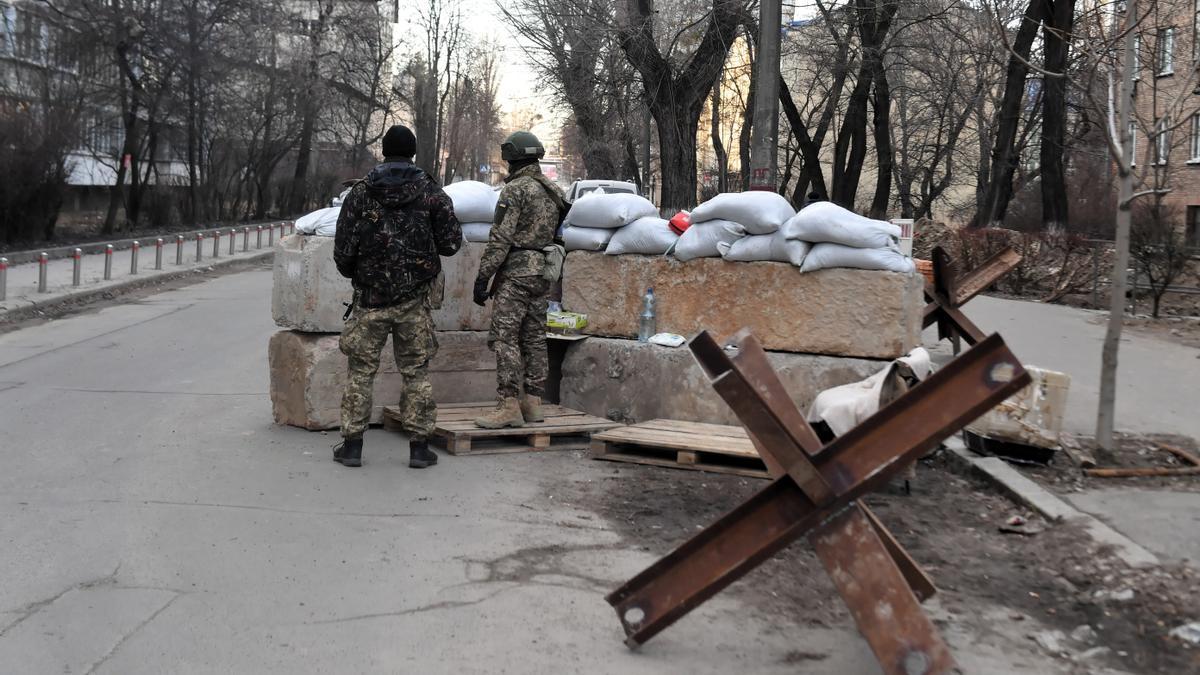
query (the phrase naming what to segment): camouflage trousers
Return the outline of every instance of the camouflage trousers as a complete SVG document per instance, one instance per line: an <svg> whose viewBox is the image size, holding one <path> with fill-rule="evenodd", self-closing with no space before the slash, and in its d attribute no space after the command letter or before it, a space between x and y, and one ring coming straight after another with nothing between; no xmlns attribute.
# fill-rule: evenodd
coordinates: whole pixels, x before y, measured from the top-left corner
<svg viewBox="0 0 1200 675"><path fill-rule="evenodd" d="M368 427L373 404L372 399L374 380L380 365L381 352L390 335L398 372L403 376L404 384L399 406L402 411L401 427L414 439L426 439L433 431L436 420L436 406L427 372L429 362L437 354L438 346L429 307L430 299L426 293L396 306L376 309L357 307L347 322L341 335L339 348L349 359L348 377L341 404L341 433L344 438L359 438Z"/></svg>
<svg viewBox="0 0 1200 675"><path fill-rule="evenodd" d="M523 389L526 394L543 397L549 369L546 338L546 316L550 282L538 276L501 278L493 295L492 320L488 345L495 352L497 364L498 397L519 397Z"/></svg>

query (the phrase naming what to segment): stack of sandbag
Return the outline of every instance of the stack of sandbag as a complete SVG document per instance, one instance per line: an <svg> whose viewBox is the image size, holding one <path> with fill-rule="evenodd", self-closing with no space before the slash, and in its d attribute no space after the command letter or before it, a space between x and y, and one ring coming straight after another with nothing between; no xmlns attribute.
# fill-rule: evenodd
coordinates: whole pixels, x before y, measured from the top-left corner
<svg viewBox="0 0 1200 675"><path fill-rule="evenodd" d="M573 203L566 217L561 237L567 250L605 251L616 234L627 226L646 218L656 218L658 214L657 208L648 200L638 195L626 193L604 193L597 191L582 196Z"/></svg>
<svg viewBox="0 0 1200 675"><path fill-rule="evenodd" d="M478 181L460 181L447 186L443 189L452 201L456 217L462 227L464 239L473 242L484 242L488 240L498 201L499 193L493 187Z"/></svg>
<svg viewBox="0 0 1200 675"><path fill-rule="evenodd" d="M740 193L723 193L700 205L691 214L691 225L680 238L674 250L675 257L682 261L705 257L734 256L730 260L777 260L800 265L808 249L779 240L778 231L796 213L784 197L772 192L756 191Z"/></svg>
<svg viewBox="0 0 1200 675"><path fill-rule="evenodd" d="M786 222L781 230L782 236L789 240L804 242L812 245L800 269L805 272L838 267L911 273L916 269L911 259L900 253L898 246L900 228L890 223L863 217L831 202L817 202L805 207Z"/></svg>
<svg viewBox="0 0 1200 675"><path fill-rule="evenodd" d="M337 222L341 211L340 205L317 210L302 216L295 221L295 231L305 235L324 236L331 237L335 235Z"/></svg>

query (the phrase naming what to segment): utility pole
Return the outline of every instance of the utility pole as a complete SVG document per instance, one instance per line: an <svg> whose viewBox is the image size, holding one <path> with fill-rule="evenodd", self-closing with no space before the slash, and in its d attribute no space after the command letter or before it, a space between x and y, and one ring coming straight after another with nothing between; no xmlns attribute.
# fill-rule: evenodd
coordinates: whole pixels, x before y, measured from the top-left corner
<svg viewBox="0 0 1200 675"><path fill-rule="evenodd" d="M780 60L782 17L782 0L762 0L760 4L758 55L755 71L755 94L751 143L750 189L775 191L777 187L777 170Z"/></svg>

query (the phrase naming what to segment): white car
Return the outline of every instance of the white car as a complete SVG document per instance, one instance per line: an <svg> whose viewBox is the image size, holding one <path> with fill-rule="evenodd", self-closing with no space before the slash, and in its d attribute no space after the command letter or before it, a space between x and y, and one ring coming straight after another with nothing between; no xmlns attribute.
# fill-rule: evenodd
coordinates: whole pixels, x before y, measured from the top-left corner
<svg viewBox="0 0 1200 675"><path fill-rule="evenodd" d="M600 189L605 193L619 193L638 194L637 186L632 182L603 180L580 180L573 182L566 194L567 202L572 203L580 196Z"/></svg>

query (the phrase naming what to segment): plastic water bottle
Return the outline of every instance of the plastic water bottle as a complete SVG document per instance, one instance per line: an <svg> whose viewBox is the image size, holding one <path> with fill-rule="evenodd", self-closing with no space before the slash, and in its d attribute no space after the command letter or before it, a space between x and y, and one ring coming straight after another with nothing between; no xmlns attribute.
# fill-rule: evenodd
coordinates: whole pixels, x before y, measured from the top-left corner
<svg viewBox="0 0 1200 675"><path fill-rule="evenodd" d="M656 326L656 300L653 289L651 286L647 291L643 297L643 307L639 319L639 327L638 338L639 342L648 342L650 337L657 333Z"/></svg>

